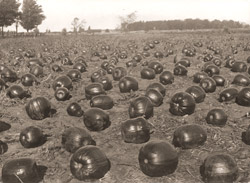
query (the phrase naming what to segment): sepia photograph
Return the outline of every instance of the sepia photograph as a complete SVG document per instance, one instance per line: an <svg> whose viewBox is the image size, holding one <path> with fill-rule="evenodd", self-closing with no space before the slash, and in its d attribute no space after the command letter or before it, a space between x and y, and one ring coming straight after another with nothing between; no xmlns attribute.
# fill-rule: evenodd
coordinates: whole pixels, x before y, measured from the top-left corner
<svg viewBox="0 0 250 183"><path fill-rule="evenodd" d="M250 0L87 0L0 0L0 183L179 183L250 183Z"/></svg>

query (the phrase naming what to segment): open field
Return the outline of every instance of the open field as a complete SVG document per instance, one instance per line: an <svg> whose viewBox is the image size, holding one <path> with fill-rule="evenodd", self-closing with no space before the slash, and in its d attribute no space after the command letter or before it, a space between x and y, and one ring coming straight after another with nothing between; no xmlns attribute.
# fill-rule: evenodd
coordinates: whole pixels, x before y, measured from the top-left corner
<svg viewBox="0 0 250 183"><path fill-rule="evenodd" d="M0 140L8 144L8 151L0 156L0 162L1 168L7 160L24 157L34 158L38 165L44 166L44 175L42 183L75 183L80 182L72 176L69 165L71 154L62 147L61 138L63 131L69 127L80 127L86 129L82 117L73 117L68 115L66 111L67 106L73 102L78 102L84 111L90 108L89 100L85 98L85 86L91 83L91 74L100 69L103 61L109 61L113 53L126 50L128 58L118 60L117 66L126 68L129 76L135 77L139 84L139 90L131 93L120 93L118 85L119 81L114 81L111 74L107 74L112 82L113 88L105 93L113 98L115 104L113 108L107 111L110 117L111 123L110 127L100 132L89 131L96 144L107 156L111 163L111 169L104 177L96 182L111 183L119 182L130 183L197 183L202 181L199 168L205 158L213 152L223 152L231 155L237 163L239 170L238 182L250 182L250 147L242 141L241 133L247 130L250 118L246 114L250 112L250 108L238 105L234 101L227 103L218 102L219 93L227 87L234 87L239 90L244 87L232 84L234 76L238 74L225 67L225 56L232 55L238 61L244 61L248 66L247 59L250 55L250 51L244 51L244 47L250 42L250 35L243 33L226 34L222 32L205 32L191 33L155 33L149 34L145 33L98 35L58 36L47 36L34 38L0 39L0 62L15 71L19 78L24 74L29 72L27 65L29 58L23 56L28 49L34 49L36 57L44 62L43 75L37 78L40 84L29 87L23 87L19 79L13 83L6 83L10 86L17 84L30 91L32 98L40 96L46 97L57 112L51 116L42 120L31 120L24 109L30 98L18 99L10 99L6 94L7 89L0 92L0 121L5 121L11 125L10 129L0 133ZM177 170L171 175L160 177L149 177L142 173L138 161L139 151L143 144L124 143L121 134L121 123L129 119L128 108L131 101L138 96L144 95L147 87L150 83L159 82L159 74L152 80L142 79L140 73L146 61L159 61L163 66L165 70L173 72L175 66L174 57L178 59L186 56L182 53L183 46L188 43L192 45L198 41L203 42L203 47L195 47L196 55L188 58L191 63L186 76L174 76L174 84L165 85L166 91L162 106L154 107L154 116L148 119L151 126L150 140L165 140L171 143L175 129L185 124L200 124L207 132L207 140L204 145L191 149L185 149L177 148L179 159ZM184 91L190 86L199 84L193 82L193 75L201 70L205 63L203 59L205 51L210 54L219 57L222 61L220 68L220 75L226 79L225 86L217 87L215 92L207 93L204 102L197 104L194 113L190 115L180 116L172 115L169 111L169 101L175 92ZM73 61L78 56L83 56L88 65L87 70L81 74L81 80L73 83L73 89L69 92L72 96L68 101L57 101L54 96L54 91L52 87L53 82L57 77L68 73L74 65L63 65L62 61L65 55ZM40 127L48 137L44 144L35 148L24 148L19 141L19 135L22 129L32 125ZM225 126L219 127L207 124L205 118L208 112L214 108L221 108L227 113L228 119ZM143 52L144 45L155 40L159 40L154 49L149 49L150 57L145 57L133 67L127 67L126 63L131 60L138 53ZM173 50L173 54L159 58L154 57L154 52L159 51L165 54L168 49ZM217 47L222 51L218 56L211 51L206 48L210 45ZM63 68L63 72L54 72L51 68L52 64L58 64ZM96 52L107 54L107 60L92 55ZM102 50L102 45L109 45L111 50ZM128 45L135 45L138 47L130 50ZM237 49L237 53L232 54L232 47ZM247 70L243 74L249 77Z"/></svg>

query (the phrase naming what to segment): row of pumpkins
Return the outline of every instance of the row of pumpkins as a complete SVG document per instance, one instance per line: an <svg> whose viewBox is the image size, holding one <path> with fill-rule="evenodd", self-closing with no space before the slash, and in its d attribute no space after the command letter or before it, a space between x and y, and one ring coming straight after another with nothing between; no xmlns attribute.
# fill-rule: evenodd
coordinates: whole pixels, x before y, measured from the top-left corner
<svg viewBox="0 0 250 183"><path fill-rule="evenodd" d="M172 144L163 140L154 141L149 141L150 137L150 126L147 120L154 115L154 108L161 105L166 92L164 85L173 84L175 76L186 76L191 63L189 58L184 57L179 60L175 57L174 62L176 63L173 73L169 71L163 71L163 66L160 61L144 62L142 63L144 67L140 73L142 79L154 79L159 73L159 82L151 83L147 88L144 96L140 96L132 100L130 103L128 111L130 119L124 121L121 125L121 132L123 140L128 143L144 143L139 152L138 159L141 170L144 174L152 177L156 177L168 175L172 173L177 169L178 163L178 154L175 147L180 147L184 149L194 148L203 145L207 139L207 132L199 125L194 124L181 126L174 131ZM85 87L85 93L86 99L90 100L90 104L91 108L83 111L78 103L74 102L69 105L66 110L69 115L79 117L83 116L83 121L86 127L90 131L100 131L104 130L110 126L111 122L108 114L104 111L110 109L114 106L114 100L105 93L113 88L111 80L106 75L111 73L114 80L119 82L119 87L121 94L139 90L139 83L134 77L128 76L127 69L123 67L115 67L113 64L118 62L118 58L112 57L111 62L103 61L101 65L101 69L91 74L91 80L93 82ZM63 132L61 142L63 147L69 152L73 153L70 162L70 169L72 174L79 180L90 180L102 178L111 168L111 163L105 153L97 146L95 141L87 131L81 128L74 127L70 127ZM226 80L219 73L222 60L218 58L213 58L213 54L206 54L203 62L207 62L202 69L202 72L197 72L193 77L193 82L199 84L189 87L185 91L176 93L171 97L169 110L171 114L179 116L190 115L195 111L196 104L204 101L207 93L211 93L215 91L217 86L224 86ZM206 158L200 168L201 174L205 182L231 182L237 179L238 175L238 170L236 162L230 155L222 153L218 153L210 155ZM38 182L40 179L38 167L33 159L27 158L23 158L7 161L2 168L2 179L4 183L25 182ZM72 82L78 82L81 78L81 73L86 72L88 66L84 58L79 57L73 66L66 75L62 75L56 78L53 82L52 87L55 93L55 98L59 101L64 101L70 99L70 92L73 88ZM244 87L239 91L235 88L226 88L221 92L218 100L221 102L227 102L235 100L237 104L244 106L250 106L249 87L250 79L242 74L237 74L232 83ZM15 82L18 78L16 73L4 65L0 65L0 71L1 77L0 81L1 89L7 88L7 97L21 99L31 97L31 93L25 90L19 85L7 86L6 82ZM37 97L29 100L25 107L28 116L33 120L41 120L51 116L52 110L49 100L44 97ZM19 140L23 147L28 148L33 148L41 145L46 142L46 135L37 127L31 126L24 129L20 134ZM23 86L31 86L39 83L36 78L42 73L43 63L38 59L30 59L27 65L30 69L30 73L23 75L20 79ZM206 118L207 123L221 127L225 125L227 121L227 116L222 109L216 108L208 112ZM233 72L247 72L247 66L245 62L237 62L230 56L226 58L226 67L230 67ZM140 63L143 57L137 54L132 61L126 63L126 67L133 67ZM195 56L195 48L190 51L187 46L181 51L187 56ZM250 141L250 128L244 134L243 140L248 144ZM1 154L6 152L8 148L7 144L1 141L0 146ZM62 71L60 65L53 64L51 68L54 72L58 72ZM156 58L162 58L164 55L157 51ZM68 65L69 60L65 59L62 64ZM8 124L1 123L7 127L1 131L8 129ZM250 62L250 58L246 61Z"/></svg>

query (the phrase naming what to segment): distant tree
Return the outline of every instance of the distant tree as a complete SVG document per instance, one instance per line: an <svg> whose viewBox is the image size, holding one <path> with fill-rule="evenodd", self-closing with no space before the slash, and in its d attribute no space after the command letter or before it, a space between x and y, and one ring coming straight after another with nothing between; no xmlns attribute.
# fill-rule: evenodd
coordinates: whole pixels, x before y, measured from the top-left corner
<svg viewBox="0 0 250 183"><path fill-rule="evenodd" d="M83 29L84 29L84 26L86 22L83 18L83 20L78 19L80 18L75 17L72 22L71 24L72 26L73 31L76 35L78 33L80 28Z"/></svg>
<svg viewBox="0 0 250 183"><path fill-rule="evenodd" d="M67 35L67 30L68 29L64 28L62 30L62 35L65 36Z"/></svg>
<svg viewBox="0 0 250 183"><path fill-rule="evenodd" d="M23 3L21 19L21 22L20 22L23 28L27 30L28 33L30 29L31 30L35 28L42 23L42 21L46 18L43 14L43 11L41 6L37 4L36 0L24 0Z"/></svg>
<svg viewBox="0 0 250 183"><path fill-rule="evenodd" d="M20 5L16 0L0 0L0 25L2 33L2 38L4 35L4 27L6 27L12 25L15 21L15 19L18 15L18 9Z"/></svg>
<svg viewBox="0 0 250 183"><path fill-rule="evenodd" d="M16 32L16 36L18 33L18 28L21 21L21 14L23 13L19 12L18 13L18 14L16 18L15 19L15 24Z"/></svg>
<svg viewBox="0 0 250 183"><path fill-rule="evenodd" d="M119 18L121 23L120 25L120 29L123 31L128 31L128 25L134 23L137 18L136 11L133 12L129 14L124 17L125 16L120 16Z"/></svg>
<svg viewBox="0 0 250 183"><path fill-rule="evenodd" d="M78 32L81 33L85 31L86 30L82 27L79 27L79 28Z"/></svg>

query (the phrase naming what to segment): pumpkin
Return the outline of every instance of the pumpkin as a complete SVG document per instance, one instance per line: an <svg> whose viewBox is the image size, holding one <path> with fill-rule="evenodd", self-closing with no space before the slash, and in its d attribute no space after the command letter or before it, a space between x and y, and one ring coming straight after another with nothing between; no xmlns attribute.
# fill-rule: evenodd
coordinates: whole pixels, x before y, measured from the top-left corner
<svg viewBox="0 0 250 183"><path fill-rule="evenodd" d="M161 93L157 90L152 88L148 88L150 89L146 90L145 96L149 98L151 101L154 107L159 107L163 102L163 97Z"/></svg>
<svg viewBox="0 0 250 183"><path fill-rule="evenodd" d="M164 71L160 74L159 79L161 84L162 83L164 85L172 84L174 81L174 75L169 71Z"/></svg>
<svg viewBox="0 0 250 183"><path fill-rule="evenodd" d="M179 65L175 66L175 67L173 71L174 75L181 76L187 76L188 71L185 66Z"/></svg>
<svg viewBox="0 0 250 183"><path fill-rule="evenodd" d="M107 70L108 66L109 66L109 62L107 61L103 61L101 65L101 68L105 70Z"/></svg>
<svg viewBox="0 0 250 183"><path fill-rule="evenodd" d="M117 67L113 70L112 75L113 79L116 81L118 81L123 77L127 75L127 70L125 68L121 67Z"/></svg>
<svg viewBox="0 0 250 183"><path fill-rule="evenodd" d="M166 89L161 83L157 82L153 83L152 83L149 85L148 86L146 89L146 91L151 88L154 89L158 90L162 95L164 97L166 94Z"/></svg>
<svg viewBox="0 0 250 183"><path fill-rule="evenodd" d="M102 108L100 109L106 110L111 109L114 105L113 99L109 96L105 95L97 95L99 96L95 96L91 98L90 102L90 106L93 107Z"/></svg>
<svg viewBox="0 0 250 183"><path fill-rule="evenodd" d="M157 58L163 58L164 56L162 52L158 51L157 50L154 54L154 57Z"/></svg>
<svg viewBox="0 0 250 183"><path fill-rule="evenodd" d="M87 100L89 100L94 96L100 95L102 94L106 94L105 90L103 89L103 85L99 83L90 83L92 84L88 84L85 88L85 95Z"/></svg>
<svg viewBox="0 0 250 183"><path fill-rule="evenodd" d="M194 74L193 77L193 82L196 83L200 83L201 80L209 76L208 75L208 74L204 72L198 72Z"/></svg>
<svg viewBox="0 0 250 183"><path fill-rule="evenodd" d="M191 63L189 59L187 58L181 58L180 61L179 61L174 65L176 66L181 65L185 67L190 67Z"/></svg>
<svg viewBox="0 0 250 183"><path fill-rule="evenodd" d="M73 69L77 69L78 70L82 73L87 71L86 65L80 62L78 62L74 64Z"/></svg>
<svg viewBox="0 0 250 183"><path fill-rule="evenodd" d="M154 79L156 74L155 75L155 70L150 68L143 68L140 73L141 74L141 78L144 79L148 79L149 80Z"/></svg>
<svg viewBox="0 0 250 183"><path fill-rule="evenodd" d="M79 180L82 181L93 181L101 178L105 176L106 173L110 170L111 166L111 164L109 160L105 154L104 154L100 148L92 145L88 145L80 148L73 154L70 160L70 170L73 176Z"/></svg>
<svg viewBox="0 0 250 183"><path fill-rule="evenodd" d="M232 82L232 84L234 84L240 86L244 86L245 87L249 85L250 84L250 80L248 76L242 74L239 74L235 75L235 76Z"/></svg>
<svg viewBox="0 0 250 183"><path fill-rule="evenodd" d="M18 79L17 74L17 73L10 69L6 67L7 68L3 69L1 73L0 74L1 74L1 78L6 82L10 82L12 83L16 81Z"/></svg>
<svg viewBox="0 0 250 183"><path fill-rule="evenodd" d="M225 67L228 68L232 68L233 64L236 62L233 58L229 58L225 60L227 61L226 62Z"/></svg>
<svg viewBox="0 0 250 183"><path fill-rule="evenodd" d="M73 89L72 80L67 76L65 75L63 75L58 77L53 81L52 88L55 90L59 88L62 87L68 88L66 89L71 90Z"/></svg>
<svg viewBox="0 0 250 183"><path fill-rule="evenodd" d="M101 77L106 75L106 71L102 70L100 70L93 72L91 75L91 80L92 82L96 82L100 79L98 78L102 78Z"/></svg>
<svg viewBox="0 0 250 183"><path fill-rule="evenodd" d="M216 86L224 86L225 84L225 78L223 76L219 75L213 75L212 78L212 80L213 78L216 83Z"/></svg>
<svg viewBox="0 0 250 183"><path fill-rule="evenodd" d="M211 64L207 66L204 70L204 73L205 71L208 75L208 76L212 77L214 75L219 75L220 74L220 70L219 67L215 66L217 65Z"/></svg>
<svg viewBox="0 0 250 183"><path fill-rule="evenodd" d="M51 69L53 70L51 71L58 72L62 72L63 70L58 64L54 64L55 65L52 65Z"/></svg>
<svg viewBox="0 0 250 183"><path fill-rule="evenodd" d="M107 72L108 74L112 74L114 69L115 69L115 66L111 64L107 67Z"/></svg>
<svg viewBox="0 0 250 183"><path fill-rule="evenodd" d="M103 85L103 89L106 91L111 90L113 87L112 82L109 78L108 76L102 76L95 82L101 83Z"/></svg>
<svg viewBox="0 0 250 183"><path fill-rule="evenodd" d="M61 59L61 64L67 66L73 65L73 63L71 59L67 56L65 56L65 57Z"/></svg>
<svg viewBox="0 0 250 183"><path fill-rule="evenodd" d="M204 182L211 183L231 183L235 182L239 175L239 170L237 166L236 162L230 155L223 153L214 153L212 154L207 156L200 167L200 173Z"/></svg>
<svg viewBox="0 0 250 183"><path fill-rule="evenodd" d="M0 121L0 132L6 131L10 129L11 127L11 125L10 124L3 121Z"/></svg>
<svg viewBox="0 0 250 183"><path fill-rule="evenodd" d="M70 98L70 94L68 89L64 87L62 87L58 88L55 92L54 95L57 101L65 101L69 99Z"/></svg>
<svg viewBox="0 0 250 183"><path fill-rule="evenodd" d="M2 179L3 183L20 183L21 181L27 183L37 183L41 181L41 177L39 174L39 170L37 165L34 159L28 158L20 158L16 159L8 160L8 161L4 163L2 170Z"/></svg>
<svg viewBox="0 0 250 183"><path fill-rule="evenodd" d="M61 142L64 149L65 147L66 151L73 153L78 149L81 147L88 145L96 145L96 143L92 138L90 134L84 129L77 127L71 127L67 129L62 133L62 138Z"/></svg>
<svg viewBox="0 0 250 183"><path fill-rule="evenodd" d="M154 70L155 72L155 74L160 74L163 70L163 66L160 62L156 61L153 61L148 64L148 68L150 68Z"/></svg>
<svg viewBox="0 0 250 183"><path fill-rule="evenodd" d="M3 79L0 78L0 91L4 90L4 89L8 88L8 87Z"/></svg>
<svg viewBox="0 0 250 183"><path fill-rule="evenodd" d="M194 124L190 124L188 125L184 125L177 128L174 132L173 138L173 142L172 142L175 147L180 147L183 149L189 149L204 145L207 139L207 132L199 125Z"/></svg>
<svg viewBox="0 0 250 183"><path fill-rule="evenodd" d="M170 102L170 106L169 110L171 114L179 116L190 115L193 113L194 113L195 107L196 105L195 100L192 95L186 92L176 92L172 97Z"/></svg>
<svg viewBox="0 0 250 183"><path fill-rule="evenodd" d="M149 124L145 118L140 117L136 118L127 120L124 122L122 122L121 129L122 139L127 143L133 143L138 144L146 142L150 139L150 131Z"/></svg>
<svg viewBox="0 0 250 183"><path fill-rule="evenodd" d="M67 75L73 82L77 82L77 81L81 80L81 72L77 69L70 69L67 74Z"/></svg>
<svg viewBox="0 0 250 183"><path fill-rule="evenodd" d="M21 86L17 85L13 85L9 87L7 91L6 95L11 98L17 98L22 99L26 97L29 98L27 97L31 97L30 93L29 92L24 90Z"/></svg>
<svg viewBox="0 0 250 183"><path fill-rule="evenodd" d="M84 113L81 107L78 103L74 102L72 103L71 103L68 105L66 110L69 115L72 116L81 117L83 114Z"/></svg>
<svg viewBox="0 0 250 183"><path fill-rule="evenodd" d="M29 126L22 130L19 136L19 140L22 146L26 148L32 148L37 147L41 145L46 141L45 136L40 128L33 126Z"/></svg>
<svg viewBox="0 0 250 183"><path fill-rule="evenodd" d="M227 121L228 116L227 115L224 111L224 110L217 108L210 110L207 114L207 115L205 119L208 124L211 124L215 126L219 126L220 127L225 126L225 125Z"/></svg>
<svg viewBox="0 0 250 183"><path fill-rule="evenodd" d="M209 77L207 77L205 78L200 81L200 86L203 88L206 93L213 93L216 89L216 84L215 80Z"/></svg>
<svg viewBox="0 0 250 183"><path fill-rule="evenodd" d="M231 70L233 72L246 72L247 70L247 64L245 62L237 61L233 63Z"/></svg>
<svg viewBox="0 0 250 183"><path fill-rule="evenodd" d="M177 168L178 162L178 154L174 147L170 143L163 141L159 140L152 141L148 142L141 147L139 151L138 159L141 171L146 175L152 177L159 177L168 175L174 173Z"/></svg>
<svg viewBox="0 0 250 183"><path fill-rule="evenodd" d="M42 77L43 75L43 67L42 67L38 65L35 65L31 67L29 72L31 73L29 74L32 74L37 77Z"/></svg>
<svg viewBox="0 0 250 183"><path fill-rule="evenodd" d="M8 151L8 147L7 143L4 142L0 140L0 155L1 155Z"/></svg>
<svg viewBox="0 0 250 183"><path fill-rule="evenodd" d="M30 67L38 65L39 66L43 67L43 64L40 59L36 58L35 58L28 60L26 66L27 64L27 67L31 68Z"/></svg>
<svg viewBox="0 0 250 183"><path fill-rule="evenodd" d="M138 89L138 82L134 77L128 76L123 77L121 80L120 78L119 85L119 89L121 93L128 93L132 91L137 91Z"/></svg>
<svg viewBox="0 0 250 183"><path fill-rule="evenodd" d="M238 105L245 106L250 106L250 87L246 87L241 89L236 97L236 102Z"/></svg>
<svg viewBox="0 0 250 183"><path fill-rule="evenodd" d="M218 58L213 58L212 63L213 61L213 64L219 67L222 65L222 60Z"/></svg>
<svg viewBox="0 0 250 183"><path fill-rule="evenodd" d="M187 88L185 92L186 92L192 95L195 100L196 103L200 103L203 102L206 96L206 94L204 90L199 86L191 86Z"/></svg>
<svg viewBox="0 0 250 183"><path fill-rule="evenodd" d="M32 99L26 104L25 108L28 115L31 119L36 120L41 120L49 116L51 112L51 105L48 99L47 99L43 97L37 97Z"/></svg>
<svg viewBox="0 0 250 183"><path fill-rule="evenodd" d="M225 102L234 101L236 97L238 94L238 90L235 88L234 88L230 87L232 88L227 88L222 91L219 95L219 97L218 101L221 102Z"/></svg>
<svg viewBox="0 0 250 183"><path fill-rule="evenodd" d="M148 97L144 96L140 96L131 101L129 107L129 114L130 118L135 118L141 116L145 117L147 119L151 117L153 117L154 111L154 107L151 101Z"/></svg>
<svg viewBox="0 0 250 183"><path fill-rule="evenodd" d="M86 110L83 116L83 121L87 129L91 131L100 131L104 130L110 126L111 124L111 122L108 114L103 110L99 108L93 107L93 108Z"/></svg>
<svg viewBox="0 0 250 183"><path fill-rule="evenodd" d="M39 83L36 78L33 74L27 73L28 74L24 74L21 78L22 79L20 79L23 86L31 86L39 84Z"/></svg>

